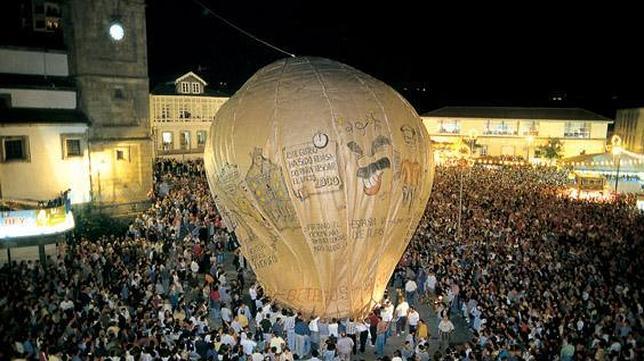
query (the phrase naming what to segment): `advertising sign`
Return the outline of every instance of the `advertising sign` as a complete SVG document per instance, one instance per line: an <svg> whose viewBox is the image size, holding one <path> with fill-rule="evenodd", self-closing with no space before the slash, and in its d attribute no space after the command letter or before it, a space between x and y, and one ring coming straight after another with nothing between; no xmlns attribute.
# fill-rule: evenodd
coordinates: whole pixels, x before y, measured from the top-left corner
<svg viewBox="0 0 644 361"><path fill-rule="evenodd" d="M73 229L75 225L75 222L71 210L66 210L65 204L58 207L30 210L10 211L0 212L0 240L6 240L15 238L41 236L61 233Z"/></svg>

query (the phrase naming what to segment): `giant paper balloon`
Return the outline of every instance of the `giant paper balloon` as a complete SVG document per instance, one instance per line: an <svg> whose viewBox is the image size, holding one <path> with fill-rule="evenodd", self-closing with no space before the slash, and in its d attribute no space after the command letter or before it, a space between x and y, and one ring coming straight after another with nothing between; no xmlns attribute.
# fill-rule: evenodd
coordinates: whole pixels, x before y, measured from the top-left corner
<svg viewBox="0 0 644 361"><path fill-rule="evenodd" d="M305 313L326 317L362 316L382 297L388 280L414 232L429 198L433 176L433 161L428 134L414 109L395 91L385 84L347 65L321 58L290 58L275 62L259 70L217 113L212 125L204 156L209 185L224 219L237 235L242 251L268 295L278 302Z"/></svg>

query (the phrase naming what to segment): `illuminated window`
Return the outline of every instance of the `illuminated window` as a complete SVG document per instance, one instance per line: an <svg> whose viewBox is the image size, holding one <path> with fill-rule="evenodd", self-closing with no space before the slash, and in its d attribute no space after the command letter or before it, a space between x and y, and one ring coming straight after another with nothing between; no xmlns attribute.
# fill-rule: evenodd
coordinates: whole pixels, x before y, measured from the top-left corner
<svg viewBox="0 0 644 361"><path fill-rule="evenodd" d="M486 125L486 129L484 130L484 134L501 135L517 135L518 130L517 129L517 121L497 120L488 120Z"/></svg>
<svg viewBox="0 0 644 361"><path fill-rule="evenodd" d="M2 138L3 161L29 161L29 153L28 138L25 136L13 136Z"/></svg>
<svg viewBox="0 0 644 361"><path fill-rule="evenodd" d="M539 122L537 121L521 121L520 124L520 131L521 135L530 135L537 136L539 133Z"/></svg>
<svg viewBox="0 0 644 361"><path fill-rule="evenodd" d="M198 82L193 82L192 84L191 82L192 88L192 93L196 94L200 94L201 92L201 84L197 83Z"/></svg>
<svg viewBox="0 0 644 361"><path fill-rule="evenodd" d="M190 132L188 131L182 131L180 134L180 145L181 149L189 149L190 147Z"/></svg>
<svg viewBox="0 0 644 361"><path fill-rule="evenodd" d="M167 132L162 132L162 148L165 152L166 151L172 150L173 139L173 135L172 132L165 131Z"/></svg>
<svg viewBox="0 0 644 361"><path fill-rule="evenodd" d="M206 131L197 131L197 142L199 147L201 147L205 146L207 135Z"/></svg>
<svg viewBox="0 0 644 361"><path fill-rule="evenodd" d="M442 133L456 134L460 133L460 121L456 120L441 120L440 123L439 132Z"/></svg>
<svg viewBox="0 0 644 361"><path fill-rule="evenodd" d="M565 122L564 137L575 138L590 138L590 122Z"/></svg>

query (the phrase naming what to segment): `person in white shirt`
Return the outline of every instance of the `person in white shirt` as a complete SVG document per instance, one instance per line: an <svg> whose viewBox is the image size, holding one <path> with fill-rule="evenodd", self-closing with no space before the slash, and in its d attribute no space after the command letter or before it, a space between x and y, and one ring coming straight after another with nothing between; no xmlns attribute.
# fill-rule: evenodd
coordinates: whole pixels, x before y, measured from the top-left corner
<svg viewBox="0 0 644 361"><path fill-rule="evenodd" d="M333 318L331 322L328 325L328 330L329 336L332 336L336 338L336 341L339 337L338 329L339 327L337 320L338 319Z"/></svg>
<svg viewBox="0 0 644 361"><path fill-rule="evenodd" d="M70 309L74 308L74 304L71 300L67 299L66 299L60 303L60 309L64 312Z"/></svg>
<svg viewBox="0 0 644 361"><path fill-rule="evenodd" d="M359 345L359 349L357 350L361 353L364 353L365 351L366 344L369 336L369 326L370 325L365 322L356 322L356 332L358 340Z"/></svg>
<svg viewBox="0 0 644 361"><path fill-rule="evenodd" d="M241 339L240 344L242 347L243 351L245 355L250 356L252 355L254 350L257 345L257 343L251 339L244 333L241 334Z"/></svg>
<svg viewBox="0 0 644 361"><path fill-rule="evenodd" d="M224 333L221 337L221 343L224 344L231 346L231 347L235 345L236 342L234 337L231 335L227 333Z"/></svg>
<svg viewBox="0 0 644 361"><path fill-rule="evenodd" d="M308 325L310 333L309 338L310 336L310 342L312 351L313 350L318 350L320 345L319 331L318 322L320 318L321 317L314 317L316 318L311 318L311 319Z"/></svg>
<svg viewBox="0 0 644 361"><path fill-rule="evenodd" d="M409 309L407 316L407 320L409 327L409 332L412 336L416 333L416 329L421 316L419 314L415 309L415 308L410 306Z"/></svg>
<svg viewBox="0 0 644 361"><path fill-rule="evenodd" d="M406 282L405 287L406 299L410 305L415 305L415 301L416 291L418 287L416 283L413 279L410 279Z"/></svg>
<svg viewBox="0 0 644 361"><path fill-rule="evenodd" d="M425 282L426 289L433 295L435 294L435 290L437 283L437 279L434 273L432 272L430 272Z"/></svg>
<svg viewBox="0 0 644 361"><path fill-rule="evenodd" d="M445 343L449 344L450 336L451 334L454 330L455 329L453 324L449 319L447 316L444 316L440 322L438 326L439 331L441 339L441 344Z"/></svg>
<svg viewBox="0 0 644 361"><path fill-rule="evenodd" d="M283 338L281 336L277 335L273 332L269 342L270 348L275 347L277 351L275 352L280 353L281 353L284 346L285 346L285 342Z"/></svg>
<svg viewBox="0 0 644 361"><path fill-rule="evenodd" d="M406 321L407 321L407 316L409 309L409 305L404 298L396 307L395 309L396 323L396 335L404 334Z"/></svg>
<svg viewBox="0 0 644 361"><path fill-rule="evenodd" d="M229 324L232 322L232 312L230 308L229 308L227 304L226 304L221 308L220 313L221 311L221 317L223 321Z"/></svg>
<svg viewBox="0 0 644 361"><path fill-rule="evenodd" d="M390 323L393 319L394 311L394 307L388 299L381 310L381 316L385 322Z"/></svg>

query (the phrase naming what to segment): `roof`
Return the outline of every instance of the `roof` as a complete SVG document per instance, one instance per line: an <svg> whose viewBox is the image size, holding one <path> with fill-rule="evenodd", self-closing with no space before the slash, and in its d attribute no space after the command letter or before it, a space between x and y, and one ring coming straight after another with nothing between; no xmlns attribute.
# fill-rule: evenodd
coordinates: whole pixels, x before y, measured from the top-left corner
<svg viewBox="0 0 644 361"><path fill-rule="evenodd" d="M8 108L4 109L0 109L0 124L14 124L37 123L59 124L82 123L88 124L89 122L88 118L80 111L73 109L59 109L37 108Z"/></svg>
<svg viewBox="0 0 644 361"><path fill-rule="evenodd" d="M605 153L583 154L562 159L563 163L574 164L576 169L585 169L597 171L602 170L616 170L615 164L616 156L609 152L603 152ZM620 159L620 169L625 172L644 172L644 155L631 152L624 150L619 157Z"/></svg>
<svg viewBox="0 0 644 361"><path fill-rule="evenodd" d="M177 93L175 84L174 85L174 81L162 83L156 86L151 92L152 95L167 95L190 96L201 96L220 97L224 97L228 98L230 95L222 91L208 88L204 88L204 92L200 94L183 94Z"/></svg>
<svg viewBox="0 0 644 361"><path fill-rule="evenodd" d="M204 86L207 85L207 82L200 77L191 71L183 75L176 79L174 83L176 84L185 79L191 77L193 77L202 83Z"/></svg>
<svg viewBox="0 0 644 361"><path fill-rule="evenodd" d="M427 117L445 117L468 118L532 119L571 120L613 122L613 120L587 110L580 108L552 108L530 107L507 107L459 106L447 106L421 115Z"/></svg>

